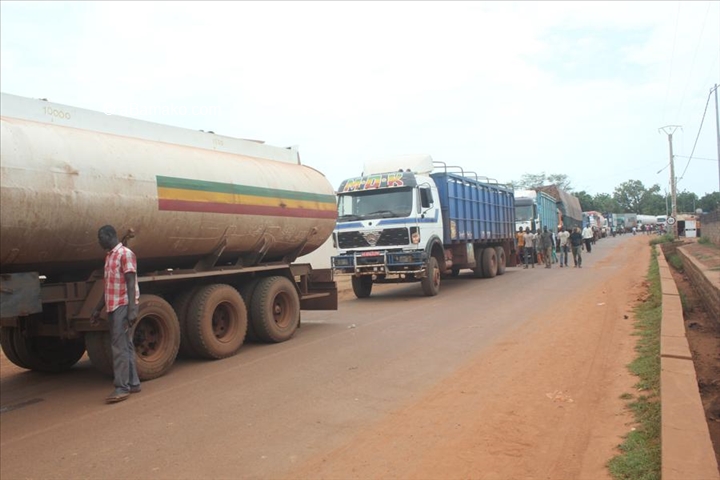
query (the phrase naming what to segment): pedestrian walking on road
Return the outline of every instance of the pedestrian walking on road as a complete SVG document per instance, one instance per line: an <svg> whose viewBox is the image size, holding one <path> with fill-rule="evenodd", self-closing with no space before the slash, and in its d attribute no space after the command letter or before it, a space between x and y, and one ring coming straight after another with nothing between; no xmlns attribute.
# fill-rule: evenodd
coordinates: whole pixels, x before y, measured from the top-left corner
<svg viewBox="0 0 720 480"><path fill-rule="evenodd" d="M569 251L570 247L569 242L570 233L562 227L559 227L558 240L560 251L560 267L569 267L568 263Z"/></svg>
<svg viewBox="0 0 720 480"><path fill-rule="evenodd" d="M140 392L141 388L136 366L136 359L132 336L132 327L138 316L139 290L137 279L137 266L135 254L118 240L117 233L113 226L105 225L98 230L98 241L101 247L107 251L104 269L104 301L110 326L115 390L105 399L109 403L115 403L127 399L131 393ZM102 302L92 314L91 323L96 324L103 305Z"/></svg>
<svg viewBox="0 0 720 480"><path fill-rule="evenodd" d="M576 227L572 233L569 238L572 249L573 258L574 262L574 267L578 268L582 268L582 257L581 253L583 248L583 237L579 227Z"/></svg>
<svg viewBox="0 0 720 480"><path fill-rule="evenodd" d="M524 257L525 255L524 264L524 268L527 270L529 262L532 266L534 269L534 252L533 246L535 239L535 235L531 232L529 227L526 227L524 235Z"/></svg>
<svg viewBox="0 0 720 480"><path fill-rule="evenodd" d="M591 226L589 224L583 229L582 233L582 237L584 241L585 245L585 249L586 249L588 253L591 253L591 248L592 241L594 237L594 233Z"/></svg>
<svg viewBox="0 0 720 480"><path fill-rule="evenodd" d="M543 253L545 268L551 268L552 257L553 243L552 232L547 229L547 226L543 226L543 230L540 236L539 242L541 249Z"/></svg>

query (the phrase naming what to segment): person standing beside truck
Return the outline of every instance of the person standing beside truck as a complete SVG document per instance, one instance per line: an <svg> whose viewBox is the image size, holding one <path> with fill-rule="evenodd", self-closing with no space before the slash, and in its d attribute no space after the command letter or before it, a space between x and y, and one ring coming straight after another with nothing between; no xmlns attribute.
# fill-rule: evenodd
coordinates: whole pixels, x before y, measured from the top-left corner
<svg viewBox="0 0 720 480"><path fill-rule="evenodd" d="M522 227L518 227L518 231L516 235L517 243L517 262L518 266L523 264L524 246L525 246L524 239L524 232Z"/></svg>
<svg viewBox="0 0 720 480"><path fill-rule="evenodd" d="M138 316L139 290L137 279L137 266L135 254L118 240L117 233L113 226L105 225L98 230L98 241L101 247L107 251L104 268L104 301L110 326L115 390L106 399L107 403L115 403L127 399L131 393L141 392L141 388L136 366L136 361L131 329ZM96 322L102 303L93 314L92 321Z"/></svg>

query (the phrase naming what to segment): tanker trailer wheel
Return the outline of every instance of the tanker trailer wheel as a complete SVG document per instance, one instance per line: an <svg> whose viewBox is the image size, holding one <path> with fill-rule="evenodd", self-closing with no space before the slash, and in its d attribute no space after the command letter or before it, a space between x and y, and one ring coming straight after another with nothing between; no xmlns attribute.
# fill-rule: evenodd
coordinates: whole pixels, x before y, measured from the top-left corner
<svg viewBox="0 0 720 480"><path fill-rule="evenodd" d="M505 273L506 269L506 258L505 251L503 247L495 247L496 254L497 260L497 275L501 275Z"/></svg>
<svg viewBox="0 0 720 480"><path fill-rule="evenodd" d="M236 353L244 341L247 329L247 311L244 301L236 289L229 285L223 284L213 284L201 288L196 294L189 307L187 319L188 337L194 349L201 357L213 359L225 358Z"/></svg>
<svg viewBox="0 0 720 480"><path fill-rule="evenodd" d="M174 363L179 349L181 332L177 316L171 305L159 296L153 295L140 295L138 310L138 317L133 327L132 335L136 356L136 365L139 378L144 381L153 379L164 375Z"/></svg>
<svg viewBox="0 0 720 480"><path fill-rule="evenodd" d="M16 352L14 343L15 327L1 327L0 332L0 345L6 357L15 365L25 369L31 369L31 366L25 362L23 362Z"/></svg>
<svg viewBox="0 0 720 480"><path fill-rule="evenodd" d="M494 248L491 247L484 249L482 256L482 269L483 277L488 278L492 278L496 276L498 268L498 259Z"/></svg>
<svg viewBox="0 0 720 480"><path fill-rule="evenodd" d="M32 370L55 373L68 370L80 360L85 352L85 344L83 339L64 339L57 337L26 337L19 328L15 328L13 334L13 343L18 359Z"/></svg>
<svg viewBox="0 0 720 480"><path fill-rule="evenodd" d="M241 285L238 289L245 303L248 314L248 320L247 331L245 339L245 342L257 342L259 339L254 329L252 315L252 299L255 289L262 278L257 278Z"/></svg>
<svg viewBox="0 0 720 480"><path fill-rule="evenodd" d="M434 296L439 293L441 278L437 259L432 256L428 259L427 270L427 276L421 279L421 284L423 292L425 296Z"/></svg>
<svg viewBox="0 0 720 480"><path fill-rule="evenodd" d="M300 300L295 286L289 279L282 276L272 276L261 279L256 288L251 301L251 315L254 331L260 340L271 343L278 343L288 340L296 333L300 320Z"/></svg>
<svg viewBox="0 0 720 480"><path fill-rule="evenodd" d="M113 362L111 344L110 331L92 331L85 333L85 342L88 355L94 368L99 372L105 375L113 376Z"/></svg>
<svg viewBox="0 0 720 480"><path fill-rule="evenodd" d="M351 279L353 292L357 298L368 298L371 294L373 285L372 276L368 275L369 276L362 276L358 277L354 276Z"/></svg>
<svg viewBox="0 0 720 480"><path fill-rule="evenodd" d="M187 323L188 310L191 302L200 287L192 287L182 292L173 300L172 305L177 316L181 334L180 337L179 355L187 358L194 358L198 356L189 339L189 335Z"/></svg>

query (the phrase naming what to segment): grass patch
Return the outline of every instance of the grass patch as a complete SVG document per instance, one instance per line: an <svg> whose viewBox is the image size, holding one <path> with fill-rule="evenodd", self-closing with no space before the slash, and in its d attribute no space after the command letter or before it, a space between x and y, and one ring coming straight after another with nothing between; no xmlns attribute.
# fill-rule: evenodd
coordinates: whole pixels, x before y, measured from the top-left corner
<svg viewBox="0 0 720 480"><path fill-rule="evenodd" d="M683 263L681 257L677 254L675 253L671 253L667 258L668 263L675 269L680 272L683 272L684 268Z"/></svg>
<svg viewBox="0 0 720 480"><path fill-rule="evenodd" d="M621 453L608 462L609 472L615 480L661 480L661 448L660 361L660 327L662 312L662 297L657 259L658 252L653 247L651 264L647 277L649 288L649 295L646 301L635 308L635 335L640 337L636 347L637 357L629 366L630 371L639 378L636 387L641 393L636 400L627 403L633 413L638 426L626 436L624 441L619 447Z"/></svg>
<svg viewBox="0 0 720 480"><path fill-rule="evenodd" d="M703 236L702 236L698 239L698 243L705 245L714 246L716 247L712 242L709 237Z"/></svg>
<svg viewBox="0 0 720 480"><path fill-rule="evenodd" d="M651 245L655 245L665 243L672 243L675 239L674 240L674 235L672 233L668 233L657 237L653 238L649 241Z"/></svg>
<svg viewBox="0 0 720 480"><path fill-rule="evenodd" d="M619 398L623 400L630 400L633 398L633 394L629 393L623 393Z"/></svg>

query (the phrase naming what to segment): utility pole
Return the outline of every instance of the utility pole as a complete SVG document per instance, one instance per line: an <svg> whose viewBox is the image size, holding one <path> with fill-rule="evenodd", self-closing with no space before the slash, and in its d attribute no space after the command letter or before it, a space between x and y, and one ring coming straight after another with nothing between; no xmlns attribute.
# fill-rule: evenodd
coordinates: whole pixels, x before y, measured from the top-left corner
<svg viewBox="0 0 720 480"><path fill-rule="evenodd" d="M681 126L673 125L662 127L658 130L661 130L668 135L670 164L671 194L671 215L675 221L672 224L674 240L678 238L677 229L677 208L676 181L674 167L674 159L672 139L673 133Z"/></svg>
<svg viewBox="0 0 720 480"><path fill-rule="evenodd" d="M719 185L719 192L720 190L720 118L718 112L718 84L715 84L714 89L715 98L716 116L716 131L718 154L718 163Z"/></svg>

